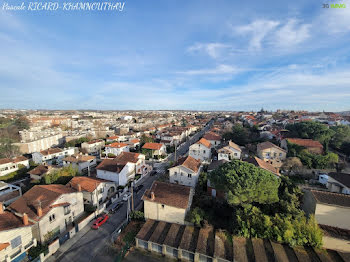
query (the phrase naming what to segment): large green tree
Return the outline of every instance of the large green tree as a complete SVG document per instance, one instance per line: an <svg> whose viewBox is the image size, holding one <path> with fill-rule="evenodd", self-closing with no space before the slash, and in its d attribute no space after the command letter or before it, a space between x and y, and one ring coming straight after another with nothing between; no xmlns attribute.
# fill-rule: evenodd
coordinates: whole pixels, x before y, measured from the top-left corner
<svg viewBox="0 0 350 262"><path fill-rule="evenodd" d="M249 142L249 138L250 134L249 129L246 128L239 124L235 124L232 129L232 132L225 133L223 136L226 140L231 140L237 144L243 146L245 145Z"/></svg>
<svg viewBox="0 0 350 262"><path fill-rule="evenodd" d="M208 177L217 190L224 191L227 195L227 200L229 204L236 205L250 203L261 203L259 204L273 203L278 201L278 189L280 181L275 175L269 172L244 161L235 160L224 164L217 169L210 173Z"/></svg>
<svg viewBox="0 0 350 262"><path fill-rule="evenodd" d="M327 147L332 137L335 133L334 130L330 129L327 125L317 122L313 121L303 121L305 122L300 122L292 124L288 124L286 127L290 132L289 134L293 137L297 137L305 139L310 139L317 140L321 143L325 145Z"/></svg>
<svg viewBox="0 0 350 262"><path fill-rule="evenodd" d="M337 149L341 149L342 145L345 143L350 143L350 126L342 125L338 125L340 126L335 126L330 128L335 132L330 142L331 146Z"/></svg>

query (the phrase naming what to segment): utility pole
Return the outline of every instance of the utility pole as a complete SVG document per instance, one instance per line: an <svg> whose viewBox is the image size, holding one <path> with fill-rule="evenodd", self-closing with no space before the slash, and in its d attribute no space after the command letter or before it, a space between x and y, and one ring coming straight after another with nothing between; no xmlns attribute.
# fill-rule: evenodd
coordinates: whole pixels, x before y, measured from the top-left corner
<svg viewBox="0 0 350 262"><path fill-rule="evenodd" d="M131 210L134 211L134 205L133 190L133 185L131 188Z"/></svg>

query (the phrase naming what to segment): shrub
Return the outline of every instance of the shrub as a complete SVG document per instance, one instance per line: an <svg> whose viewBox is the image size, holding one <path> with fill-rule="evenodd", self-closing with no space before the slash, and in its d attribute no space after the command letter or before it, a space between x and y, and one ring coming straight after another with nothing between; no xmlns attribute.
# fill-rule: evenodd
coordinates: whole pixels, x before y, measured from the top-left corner
<svg viewBox="0 0 350 262"><path fill-rule="evenodd" d="M107 157L108 155L108 158L115 158L116 156L116 155L112 153L108 153Z"/></svg>
<svg viewBox="0 0 350 262"><path fill-rule="evenodd" d="M132 220L139 221L143 221L145 220L144 213L140 211L132 211L130 214L130 219Z"/></svg>

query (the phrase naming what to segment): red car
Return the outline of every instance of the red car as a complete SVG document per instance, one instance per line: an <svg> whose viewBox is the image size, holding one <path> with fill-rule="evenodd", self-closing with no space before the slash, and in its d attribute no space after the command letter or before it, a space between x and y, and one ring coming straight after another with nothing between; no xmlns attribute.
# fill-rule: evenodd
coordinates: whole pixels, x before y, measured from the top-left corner
<svg viewBox="0 0 350 262"><path fill-rule="evenodd" d="M109 217L108 214L104 214L102 215L95 220L92 226L92 229L97 229L107 221Z"/></svg>

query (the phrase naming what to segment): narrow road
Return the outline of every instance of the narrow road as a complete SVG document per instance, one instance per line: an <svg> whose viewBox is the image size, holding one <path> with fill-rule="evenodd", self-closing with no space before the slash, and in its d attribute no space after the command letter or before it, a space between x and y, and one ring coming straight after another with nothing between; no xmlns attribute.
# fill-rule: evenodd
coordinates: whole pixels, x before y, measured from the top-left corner
<svg viewBox="0 0 350 262"><path fill-rule="evenodd" d="M85 234L76 242L67 248L67 246L71 240L67 240L65 249L61 247L55 254L48 259L48 261L75 262L102 261L106 262L115 260L116 255L111 242L111 235L122 223L126 218L126 213L127 205L125 201L123 205L115 214L110 214L109 220L97 230L90 229L92 222L86 227L90 227ZM145 186L138 193L134 193L134 206L136 207L142 202L141 198L145 191L145 190L150 188L154 180L166 170L163 169L167 167L167 162L163 162L157 170L157 175L147 177L140 183ZM190 145L198 141L201 136L210 128L212 121L206 127L196 134L190 139L179 146L177 153L177 158L187 153ZM168 161L174 161L174 154L172 154L168 157ZM59 251L64 250L66 251Z"/></svg>

